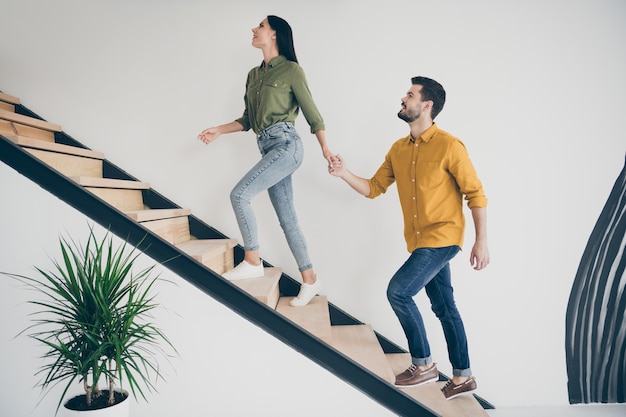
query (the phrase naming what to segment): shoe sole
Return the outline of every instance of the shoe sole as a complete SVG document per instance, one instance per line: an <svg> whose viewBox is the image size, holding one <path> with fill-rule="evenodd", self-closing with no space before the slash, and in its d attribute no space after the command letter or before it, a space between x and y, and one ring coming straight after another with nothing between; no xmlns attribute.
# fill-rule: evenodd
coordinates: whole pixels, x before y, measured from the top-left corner
<svg viewBox="0 0 626 417"><path fill-rule="evenodd" d="M297 297L292 300L291 300L289 304L293 307L302 307L308 305L313 299L317 295L318 295L322 287L323 286L319 285L314 290L314 292L312 296L308 299L306 303L303 303L300 298Z"/></svg>
<svg viewBox="0 0 626 417"><path fill-rule="evenodd" d="M263 270L256 274L251 275L239 276L232 274L232 270L224 273L222 275L223 278L229 281L235 281L240 280L257 278L261 278L265 276L265 271Z"/></svg>
<svg viewBox="0 0 626 417"><path fill-rule="evenodd" d="M460 396L467 395L472 395L475 390L476 392L476 389L473 389L473 390L461 392L453 395L449 397L445 397L447 401L448 400L451 400Z"/></svg>
<svg viewBox="0 0 626 417"><path fill-rule="evenodd" d="M260 278L264 277L264 275L247 276L243 277L231 277L224 274L225 275L222 275L223 278L229 281L236 281L249 279Z"/></svg>
<svg viewBox="0 0 626 417"><path fill-rule="evenodd" d="M294 300L301 300L296 298L295 298L288 304L293 307L303 307L307 305L312 301L315 296L315 295L309 299L306 303L304 303L301 301L294 302L296 301Z"/></svg>
<svg viewBox="0 0 626 417"><path fill-rule="evenodd" d="M406 385L400 385L396 383L393 385L399 388L408 388L420 386L425 384L438 381L439 377L437 376L436 376L432 378L421 382L416 384Z"/></svg>

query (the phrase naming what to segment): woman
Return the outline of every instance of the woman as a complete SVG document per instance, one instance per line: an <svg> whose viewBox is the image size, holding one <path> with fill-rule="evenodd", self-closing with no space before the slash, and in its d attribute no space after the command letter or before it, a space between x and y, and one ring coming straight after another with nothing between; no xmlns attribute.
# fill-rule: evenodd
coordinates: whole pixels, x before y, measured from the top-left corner
<svg viewBox="0 0 626 417"><path fill-rule="evenodd" d="M312 132L316 135L324 157L330 166L333 155L327 147L324 122L311 96L303 70L298 64L294 48L291 28L286 21L276 16L268 16L253 30L252 45L263 52L263 64L251 69L246 82L245 109L242 117L232 122L207 129L199 134L198 139L207 144L224 134L252 129L257 135L257 142L262 158L239 182L232 191L230 197L244 243L245 256L242 263L224 274L225 279L234 280L264 276L263 267L260 256L256 221L251 205L252 198L261 192L267 190L301 274L303 283L298 295L290 302L292 306L305 306L319 291L322 285L313 270L305 240L298 223L293 202L292 175L302 162L303 150L301 139L294 128L294 122L301 108Z"/></svg>

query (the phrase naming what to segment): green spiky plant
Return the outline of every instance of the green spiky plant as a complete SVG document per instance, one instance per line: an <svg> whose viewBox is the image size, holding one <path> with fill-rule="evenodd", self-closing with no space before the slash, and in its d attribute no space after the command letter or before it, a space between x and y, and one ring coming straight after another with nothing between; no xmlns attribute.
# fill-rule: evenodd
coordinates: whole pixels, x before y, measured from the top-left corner
<svg viewBox="0 0 626 417"><path fill-rule="evenodd" d="M155 381L163 378L156 358L162 355L169 356L166 351L174 348L166 336L150 322L151 313L158 305L151 294L154 284L161 278L152 274L154 265L135 273L132 266L141 253L126 242L116 248L109 232L99 241L90 225L89 238L84 246L63 237L59 239L63 262L53 261L55 268L51 272L35 267L37 278L7 273L2 273L16 278L43 298L29 302L37 307L32 324L22 332L45 345L47 352L43 355L44 363L35 375L43 376L40 384L45 396L52 387L63 381L67 382L57 406L58 411L72 384L77 381L82 382L88 406L103 393L99 386L100 381L105 381L109 392L108 405L115 404L115 387L126 382L135 398L139 395L146 400L143 385L150 391L155 390L150 376L155 375Z"/></svg>

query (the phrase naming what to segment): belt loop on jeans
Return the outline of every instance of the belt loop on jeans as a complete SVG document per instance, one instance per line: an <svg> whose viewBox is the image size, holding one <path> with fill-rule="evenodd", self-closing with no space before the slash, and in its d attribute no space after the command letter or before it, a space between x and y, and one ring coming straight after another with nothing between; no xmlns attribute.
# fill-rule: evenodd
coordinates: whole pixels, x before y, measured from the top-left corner
<svg viewBox="0 0 626 417"><path fill-rule="evenodd" d="M273 124L262 130L257 134L257 138L261 138L264 137L269 136L268 130L269 130L275 127L283 125L290 129L291 129L295 128L292 122L278 122L274 124Z"/></svg>

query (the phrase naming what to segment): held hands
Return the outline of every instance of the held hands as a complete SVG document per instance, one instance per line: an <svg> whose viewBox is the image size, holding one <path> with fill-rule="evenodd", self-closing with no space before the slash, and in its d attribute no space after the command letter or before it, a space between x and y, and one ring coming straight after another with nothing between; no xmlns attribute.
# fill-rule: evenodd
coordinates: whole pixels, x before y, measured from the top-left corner
<svg viewBox="0 0 626 417"><path fill-rule="evenodd" d="M329 169L332 164L332 160L336 157L335 156L328 148L324 147L322 149L323 156L326 161L327 161L329 167Z"/></svg>
<svg viewBox="0 0 626 417"><path fill-rule="evenodd" d="M331 157L330 162L328 167L328 171L331 175L342 178L345 174L347 172L347 168L341 155L337 154L337 155Z"/></svg>
<svg viewBox="0 0 626 417"><path fill-rule="evenodd" d="M202 141L203 143L208 144L218 138L221 134L221 132L216 127L212 127L204 130L198 135L198 140Z"/></svg>

